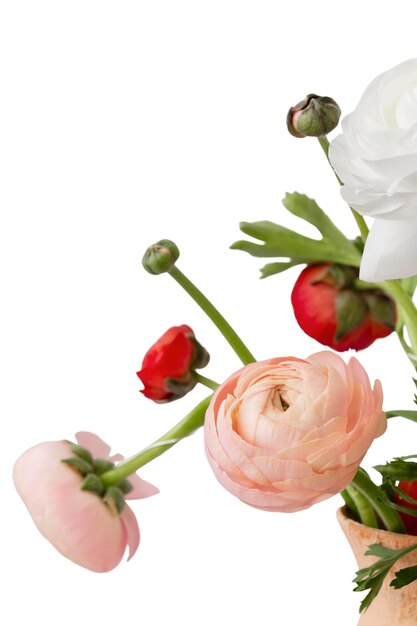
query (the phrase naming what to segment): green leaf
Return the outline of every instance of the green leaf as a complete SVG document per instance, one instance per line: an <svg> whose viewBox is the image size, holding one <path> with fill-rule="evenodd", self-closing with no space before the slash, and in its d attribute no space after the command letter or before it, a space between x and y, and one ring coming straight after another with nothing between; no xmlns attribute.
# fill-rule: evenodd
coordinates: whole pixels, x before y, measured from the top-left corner
<svg viewBox="0 0 417 626"><path fill-rule="evenodd" d="M383 477L392 481L410 481L417 480L417 463L403 460L402 458L398 458L384 465L373 466Z"/></svg>
<svg viewBox="0 0 417 626"><path fill-rule="evenodd" d="M350 265L359 266L360 256L348 254L330 240L326 239L319 240L310 238L268 221L250 223L246 222L239 224L242 232L264 242L264 246L241 240L232 244L231 249L237 249L245 251L254 256L263 257L284 257L299 263L310 263L333 262Z"/></svg>
<svg viewBox="0 0 417 626"><path fill-rule="evenodd" d="M300 263L300 261L290 261L288 262L275 262L266 264L261 270L261 278L268 277L282 272Z"/></svg>
<svg viewBox="0 0 417 626"><path fill-rule="evenodd" d="M289 256L281 253L281 249L275 246L269 245L262 245L247 241L243 240L239 240L230 246L231 249L244 251L255 257L263 258L266 257L274 257ZM307 260L302 259L298 261L301 263L306 263Z"/></svg>
<svg viewBox="0 0 417 626"><path fill-rule="evenodd" d="M372 584L368 587L364 587L370 589L369 593L365 597L360 604L359 611L362 612L366 610L377 596L382 586L384 580L389 570L384 570L376 574L372 579ZM353 590L355 591L360 591L365 590L358 587Z"/></svg>
<svg viewBox="0 0 417 626"><path fill-rule="evenodd" d="M318 205L314 200L303 194L295 192L293 193L287 193L282 201L285 208L294 215L308 222L316 227L324 237L332 240L343 247L354 248L354 244L349 240L345 236L335 225L327 215Z"/></svg>
<svg viewBox="0 0 417 626"><path fill-rule="evenodd" d="M387 501L387 505L396 510L411 516L412 517L417 517L417 510L410 507L401 505L391 501L389 501L388 503Z"/></svg>
<svg viewBox="0 0 417 626"><path fill-rule="evenodd" d="M273 275L295 265L303 263L307 264L328 262L360 267L361 254L354 242L347 239L322 210L315 201L299 193L286 194L283 201L284 205L291 213L312 224L321 233L322 239L314 239L300 234L292 230L269 221L249 222L243 222L239 225L243 233L263 242L263 246L246 240L240 240L232 244L231 248L244 251L256 257L283 257L289 260L278 265L268 265L262 272L262 277Z"/></svg>
<svg viewBox="0 0 417 626"><path fill-rule="evenodd" d="M404 501L415 506L417 506L417 500L405 492L398 486L394 483L393 485L391 480L391 487L394 493L395 493ZM416 514L417 516L417 512L416 510Z"/></svg>
<svg viewBox="0 0 417 626"><path fill-rule="evenodd" d="M380 557L377 561L370 566L363 568L356 572L356 576L354 581L357 585L353 591L359 591L370 590L361 603L360 608L360 612L366 610L377 595L381 587L386 576L395 563L402 557L417 548L417 543L406 548L397 550L391 549L379 544L371 544L365 555Z"/></svg>
<svg viewBox="0 0 417 626"><path fill-rule="evenodd" d="M389 585L397 589L398 589L409 584L417 579L417 566L411 566L397 571L394 578Z"/></svg>

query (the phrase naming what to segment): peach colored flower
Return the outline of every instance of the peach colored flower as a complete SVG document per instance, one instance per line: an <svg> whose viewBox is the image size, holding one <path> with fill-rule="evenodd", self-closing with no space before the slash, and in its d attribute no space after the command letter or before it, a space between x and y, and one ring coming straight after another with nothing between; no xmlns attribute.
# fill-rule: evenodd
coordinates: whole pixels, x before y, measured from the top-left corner
<svg viewBox="0 0 417 626"><path fill-rule="evenodd" d="M324 351L312 355L305 360L290 357L276 358L248 365L234 374L216 391L206 414L205 427L205 443L208 460L219 482L228 490L244 502L263 510L291 512L304 509L343 490L353 478L363 457L374 439L386 430L386 417L382 410L382 389L378 380L372 390L366 371L354 357L346 364L339 356L329 351Z"/></svg>
<svg viewBox="0 0 417 626"><path fill-rule="evenodd" d="M106 572L118 565L128 546L130 559L136 552L140 539L137 521L130 507L126 505L119 516L100 497L90 491L84 491L80 489L83 479L82 475L61 461L73 456L69 441L42 442L24 452L15 463L13 474L15 486L39 530L59 552L77 564L95 572ZM94 457L114 461L122 459L121 455L110 456L110 447L94 434L83 432L76 435L77 443L87 449ZM128 480L134 489L124 497L132 499L143 498L158 493L157 488L135 475L131 475Z"/></svg>

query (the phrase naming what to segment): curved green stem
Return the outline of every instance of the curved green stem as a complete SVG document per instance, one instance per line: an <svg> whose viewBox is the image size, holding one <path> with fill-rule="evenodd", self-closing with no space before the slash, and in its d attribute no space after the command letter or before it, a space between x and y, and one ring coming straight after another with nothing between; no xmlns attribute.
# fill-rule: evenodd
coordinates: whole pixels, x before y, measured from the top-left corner
<svg viewBox="0 0 417 626"><path fill-rule="evenodd" d="M223 335L244 365L256 361L255 358L234 330L221 314L199 289L175 266L169 273L178 283L194 300L212 321Z"/></svg>
<svg viewBox="0 0 417 626"><path fill-rule="evenodd" d="M417 355L417 311L411 296L406 291L399 280L388 280L381 284L382 288L393 298L401 310L404 322L407 329L411 345L411 350L414 357L414 366Z"/></svg>
<svg viewBox="0 0 417 626"><path fill-rule="evenodd" d="M376 485L372 481L363 469L359 468L357 473L350 484L362 495L366 498L376 513L380 518L386 530L398 533L405 533L405 528L399 513L384 502L386 496L382 490Z"/></svg>
<svg viewBox="0 0 417 626"><path fill-rule="evenodd" d="M192 374L194 379L201 384L205 385L208 388L214 391L219 387L219 384L211 379L202 375L199 373L193 370Z"/></svg>
<svg viewBox="0 0 417 626"><path fill-rule="evenodd" d="M190 435L204 424L204 420L205 414L213 395L210 395L201 402L195 407L174 427L153 443L135 455L121 462L114 468L101 475L101 479L104 485L111 485L128 476L135 472L140 468L162 454L185 437Z"/></svg>
<svg viewBox="0 0 417 626"><path fill-rule="evenodd" d="M369 229L363 216L359 214L356 210L349 206L350 209L359 229L363 242L365 242L367 237L369 233ZM340 185L343 185L343 181L339 178L330 162L328 154L329 154L329 142L326 136L318 137L319 142L334 173Z"/></svg>

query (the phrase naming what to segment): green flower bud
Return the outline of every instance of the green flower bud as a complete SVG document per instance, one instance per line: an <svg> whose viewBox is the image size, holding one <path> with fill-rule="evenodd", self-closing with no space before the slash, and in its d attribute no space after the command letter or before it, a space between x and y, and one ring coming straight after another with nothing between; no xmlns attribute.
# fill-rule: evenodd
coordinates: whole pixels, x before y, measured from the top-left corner
<svg viewBox="0 0 417 626"><path fill-rule="evenodd" d="M165 273L172 270L179 256L179 250L175 243L169 240L164 239L157 242L149 247L146 251L142 261L143 267L150 273L154 275Z"/></svg>
<svg viewBox="0 0 417 626"><path fill-rule="evenodd" d="M308 94L305 99L290 109L287 116L287 126L290 133L297 138L302 138L308 136L320 137L325 135L333 130L337 125L340 119L341 111L336 102L331 97L322 97L315 94Z"/></svg>

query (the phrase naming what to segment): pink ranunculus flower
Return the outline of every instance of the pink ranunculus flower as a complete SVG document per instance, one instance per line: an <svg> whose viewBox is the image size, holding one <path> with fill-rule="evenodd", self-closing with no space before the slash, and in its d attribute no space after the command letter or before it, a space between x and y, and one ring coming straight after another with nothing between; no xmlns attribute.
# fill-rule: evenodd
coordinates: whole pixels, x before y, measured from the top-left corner
<svg viewBox="0 0 417 626"><path fill-rule="evenodd" d="M207 411L205 423L205 443L208 460L219 482L234 495L251 506L270 511L292 512L304 509L343 490L353 478L363 457L374 439L386 430L386 417L382 410L382 391L380 382L376 381L373 390L362 364L352 357L347 365L338 355L324 350L303 360L293 357L276 358L248 365L234 374L218 388Z"/></svg>
<svg viewBox="0 0 417 626"><path fill-rule="evenodd" d="M98 496L90 491L84 491L80 489L84 477L62 461L73 456L69 441L61 440L41 443L25 451L15 463L13 474L15 486L39 530L59 552L77 564L95 572L107 572L118 565L128 546L130 559L137 550L140 537L137 521L130 507L126 505L119 516ZM92 457L114 461L124 459L121 455L110 456L110 447L94 434L86 432L81 432L76 435L77 442L91 453ZM133 488L124 498L139 499L158 493L158 489L134 474L128 480Z"/></svg>

